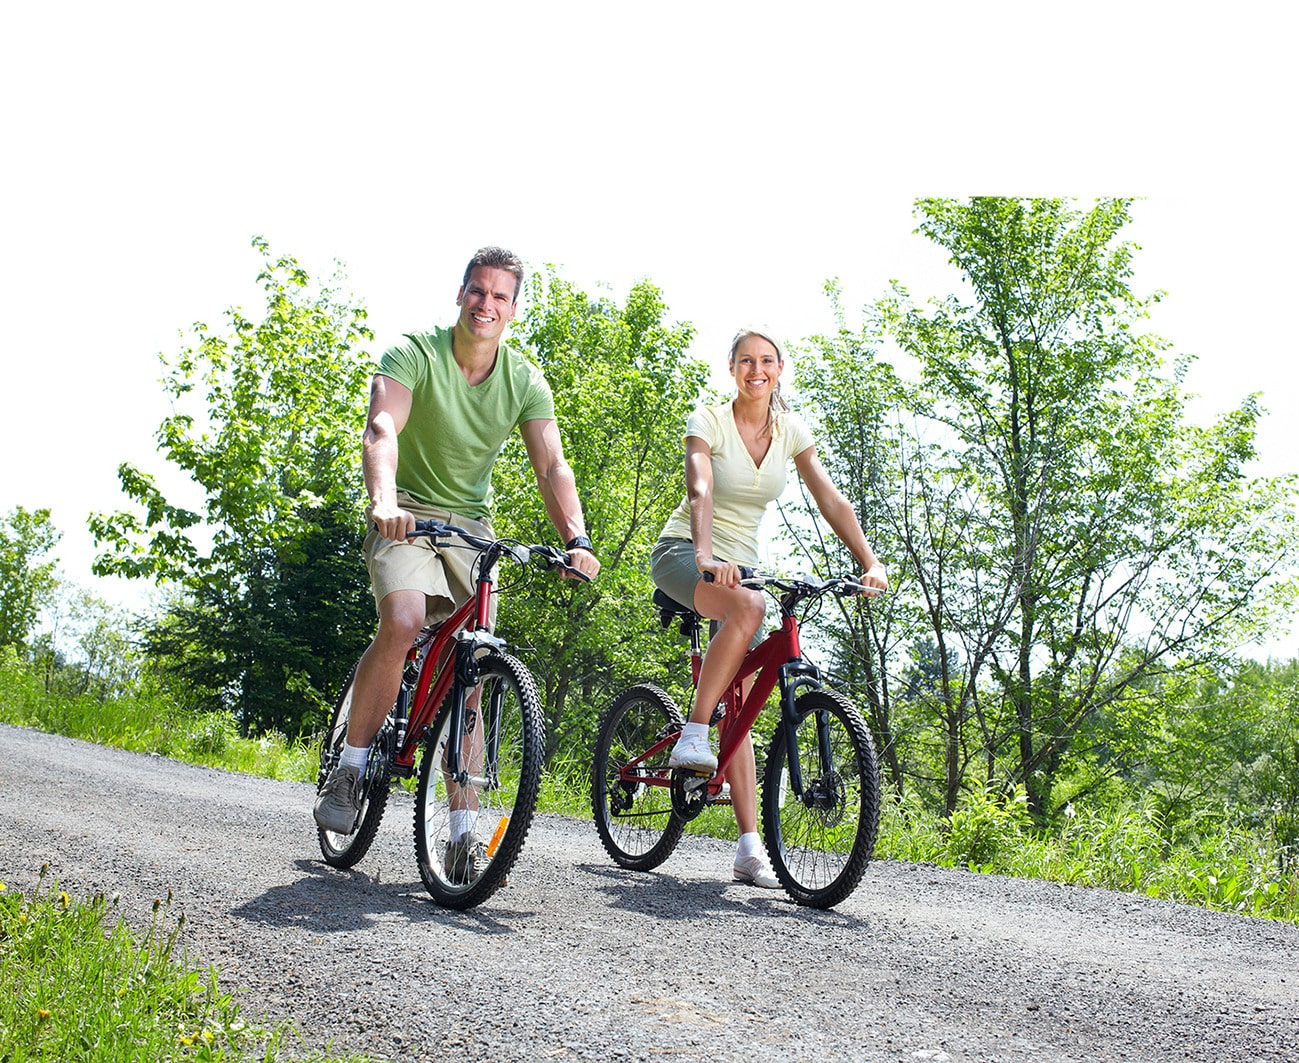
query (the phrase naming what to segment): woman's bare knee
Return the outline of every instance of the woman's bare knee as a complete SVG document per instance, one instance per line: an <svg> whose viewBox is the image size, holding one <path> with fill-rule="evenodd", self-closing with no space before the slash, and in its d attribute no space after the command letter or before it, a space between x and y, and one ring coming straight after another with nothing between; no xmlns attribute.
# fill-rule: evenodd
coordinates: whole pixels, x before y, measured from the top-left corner
<svg viewBox="0 0 1299 1063"><path fill-rule="evenodd" d="M751 639L761 627L765 616L765 600L760 592L747 590L736 596L736 601L723 622L733 626L737 633L743 633L747 639Z"/></svg>

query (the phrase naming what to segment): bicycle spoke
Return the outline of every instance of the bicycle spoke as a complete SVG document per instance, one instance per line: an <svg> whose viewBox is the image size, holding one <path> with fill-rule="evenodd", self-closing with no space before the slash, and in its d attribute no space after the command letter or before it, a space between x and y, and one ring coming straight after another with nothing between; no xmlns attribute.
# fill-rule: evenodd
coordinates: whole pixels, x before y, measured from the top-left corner
<svg viewBox="0 0 1299 1063"><path fill-rule="evenodd" d="M843 899L856 887L873 853L879 816L878 771L867 731L856 710L836 693L820 690L804 694L798 701L799 717L795 747L804 790L799 796L783 780L788 774L787 737L779 727L769 750L763 789L763 821L768 850L778 877L799 903L826 908Z"/></svg>
<svg viewBox="0 0 1299 1063"><path fill-rule="evenodd" d="M606 849L618 865L635 870L648 870L661 864L672 852L684 831L684 822L673 813L671 792L668 787L621 777L622 770L667 735L679 731L682 720L680 712L662 689L646 684L631 688L619 696L600 724L591 778L591 799L597 830ZM670 744L636 768L634 773L666 780Z"/></svg>

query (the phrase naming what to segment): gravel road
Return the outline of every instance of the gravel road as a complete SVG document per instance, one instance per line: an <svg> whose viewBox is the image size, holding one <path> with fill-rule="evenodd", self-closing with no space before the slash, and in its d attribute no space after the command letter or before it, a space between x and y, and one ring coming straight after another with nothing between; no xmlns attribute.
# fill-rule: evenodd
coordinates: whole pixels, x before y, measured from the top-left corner
<svg viewBox="0 0 1299 1063"><path fill-rule="evenodd" d="M626 873L609 862L590 822L539 815L507 886L480 908L460 913L436 907L422 889L412 852L412 798L396 793L373 850L354 871L335 871L320 860L310 815L313 787L235 775L1 725L0 880L29 892L44 862L69 892L117 894L133 926L147 928L152 901L171 890L186 916L186 944L194 961L217 965L222 983L267 1022L292 1019L307 1045L395 1060L679 1060L1299 1061L1299 927L1231 916L1128 895L885 861L872 864L855 894L830 912L798 908L783 895L729 882L730 844L689 837L655 874Z"/></svg>

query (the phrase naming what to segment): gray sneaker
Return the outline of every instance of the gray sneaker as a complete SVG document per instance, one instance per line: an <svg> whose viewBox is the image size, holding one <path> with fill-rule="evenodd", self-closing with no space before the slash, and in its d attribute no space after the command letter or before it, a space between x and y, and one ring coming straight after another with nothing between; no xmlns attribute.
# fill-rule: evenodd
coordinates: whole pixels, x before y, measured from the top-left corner
<svg viewBox="0 0 1299 1063"><path fill-rule="evenodd" d="M319 793L314 806L314 816L317 823L324 830L346 835L354 831L362 803L361 782L361 771L354 767L340 765L334 768Z"/></svg>
<svg viewBox="0 0 1299 1063"><path fill-rule="evenodd" d="M478 840L474 832L467 832L448 844L444 859L444 872L450 883L459 885L468 884L475 877Z"/></svg>

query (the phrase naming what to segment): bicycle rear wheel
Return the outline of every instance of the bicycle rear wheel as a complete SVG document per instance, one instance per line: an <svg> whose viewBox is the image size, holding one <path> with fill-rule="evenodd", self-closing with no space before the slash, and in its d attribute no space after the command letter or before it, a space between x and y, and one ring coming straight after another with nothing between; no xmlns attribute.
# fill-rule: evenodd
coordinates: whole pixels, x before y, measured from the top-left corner
<svg viewBox="0 0 1299 1063"><path fill-rule="evenodd" d="M854 891L874 853L878 829L880 799L878 765L867 727L855 707L837 692L816 689L797 698L796 747L803 791L800 799L790 782L785 725L778 726L770 745L763 777L762 814L765 841L774 871L789 895L801 905L829 909Z"/></svg>
<svg viewBox="0 0 1299 1063"><path fill-rule="evenodd" d="M428 892L443 906L464 909L483 902L500 886L519 855L531 823L539 792L544 742L544 725L540 697L530 672L513 656L494 650L478 662L481 673L476 710L472 709L473 691L468 696L464 722L458 735L452 735L455 687L437 714L424 746L415 803L415 850L421 877ZM446 770L448 748L459 742L462 780L450 779Z"/></svg>
<svg viewBox="0 0 1299 1063"><path fill-rule="evenodd" d="M667 693L649 683L630 687L617 698L600 723L591 775L591 800L597 831L606 850L620 867L643 871L657 867L672 853L684 832L684 821L673 811L670 787L620 779L622 769L660 740L681 729L683 717ZM637 766L636 772L666 777L671 773L667 765L671 749L671 744Z"/></svg>
<svg viewBox="0 0 1299 1063"><path fill-rule="evenodd" d="M389 797L394 740L391 716L382 726L371 747L363 787L363 797L357 828L350 834L342 834L316 827L322 856L329 865L341 868L351 868L364 857L373 843ZM354 665L335 704L331 726L322 745L317 787L318 793L339 759L348 727L356 669Z"/></svg>

